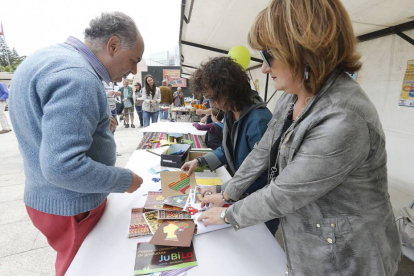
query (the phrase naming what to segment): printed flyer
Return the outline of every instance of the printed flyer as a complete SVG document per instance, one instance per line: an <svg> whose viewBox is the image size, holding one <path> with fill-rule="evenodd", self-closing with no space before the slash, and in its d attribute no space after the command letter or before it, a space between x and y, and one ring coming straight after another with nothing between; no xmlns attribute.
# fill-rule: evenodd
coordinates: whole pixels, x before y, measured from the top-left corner
<svg viewBox="0 0 414 276"><path fill-rule="evenodd" d="M134 270L134 275L142 275L156 272L165 271L184 268L197 266L197 262L193 246L187 247L165 246L154 245L149 243L137 243L137 251Z"/></svg>
<svg viewBox="0 0 414 276"><path fill-rule="evenodd" d="M400 94L399 101L398 105L401 106L414 107L414 60L408 60L407 65L406 72L403 81L402 88Z"/></svg>

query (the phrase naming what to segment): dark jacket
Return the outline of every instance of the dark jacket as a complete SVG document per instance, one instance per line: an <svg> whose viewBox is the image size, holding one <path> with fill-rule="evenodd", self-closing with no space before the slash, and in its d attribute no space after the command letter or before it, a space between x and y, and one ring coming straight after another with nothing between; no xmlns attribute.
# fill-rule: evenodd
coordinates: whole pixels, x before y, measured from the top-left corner
<svg viewBox="0 0 414 276"><path fill-rule="evenodd" d="M272 117L271 113L256 91L251 91L251 98L252 104L246 107L242 110L238 121L234 121L233 113L228 111L225 115L225 119L223 133L223 142L217 149L201 158L202 164L206 164L213 170L223 165L227 164L233 174L238 170L249 153L252 151L255 144L260 141L267 128L267 125ZM251 193L263 187L267 184L267 170L249 187L243 192ZM226 185L221 186L224 189ZM220 185L216 187L220 189Z"/></svg>
<svg viewBox="0 0 414 276"><path fill-rule="evenodd" d="M131 105L133 108L134 104L133 95L133 91L131 87L130 86L126 87L128 88L128 97L127 97L130 102L131 102ZM122 87L124 86L120 87L118 91L121 92L121 101L123 102L124 97L123 90L124 92L124 87Z"/></svg>

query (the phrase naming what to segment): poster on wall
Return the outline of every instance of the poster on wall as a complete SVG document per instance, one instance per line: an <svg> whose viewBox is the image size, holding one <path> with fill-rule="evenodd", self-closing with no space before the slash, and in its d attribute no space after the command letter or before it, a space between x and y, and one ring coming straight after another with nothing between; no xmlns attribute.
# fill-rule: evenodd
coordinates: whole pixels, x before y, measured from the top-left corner
<svg viewBox="0 0 414 276"><path fill-rule="evenodd" d="M401 91L398 106L414 107L414 60L408 60L407 65L406 72L404 77Z"/></svg>
<svg viewBox="0 0 414 276"><path fill-rule="evenodd" d="M166 80L168 84L171 84L173 88L174 87L187 87L187 79L183 78L180 77L180 70L178 69L164 69L163 72L163 80Z"/></svg>

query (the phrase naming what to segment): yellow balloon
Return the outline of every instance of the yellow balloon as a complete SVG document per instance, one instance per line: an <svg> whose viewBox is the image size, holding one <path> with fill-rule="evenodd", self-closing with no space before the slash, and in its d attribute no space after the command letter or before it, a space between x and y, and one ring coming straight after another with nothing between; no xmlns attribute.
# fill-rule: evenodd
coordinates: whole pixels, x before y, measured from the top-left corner
<svg viewBox="0 0 414 276"><path fill-rule="evenodd" d="M241 65L244 70L246 70L247 69L250 62L250 60L251 56L249 50L244 46L240 45L232 47L227 55L234 60L236 62Z"/></svg>

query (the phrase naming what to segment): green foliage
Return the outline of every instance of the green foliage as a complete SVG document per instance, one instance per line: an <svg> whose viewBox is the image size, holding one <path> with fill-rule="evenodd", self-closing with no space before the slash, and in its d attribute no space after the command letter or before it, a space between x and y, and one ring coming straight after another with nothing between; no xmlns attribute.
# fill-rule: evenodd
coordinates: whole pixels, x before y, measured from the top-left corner
<svg viewBox="0 0 414 276"><path fill-rule="evenodd" d="M4 46L5 49L3 51L3 47L1 45L5 45L3 38L0 38L0 67L0 71L7 72L14 72L18 66L26 57L27 56L19 56L17 52L14 48L11 51L8 47ZM10 63L10 67L7 58L4 51L6 51L8 55Z"/></svg>

